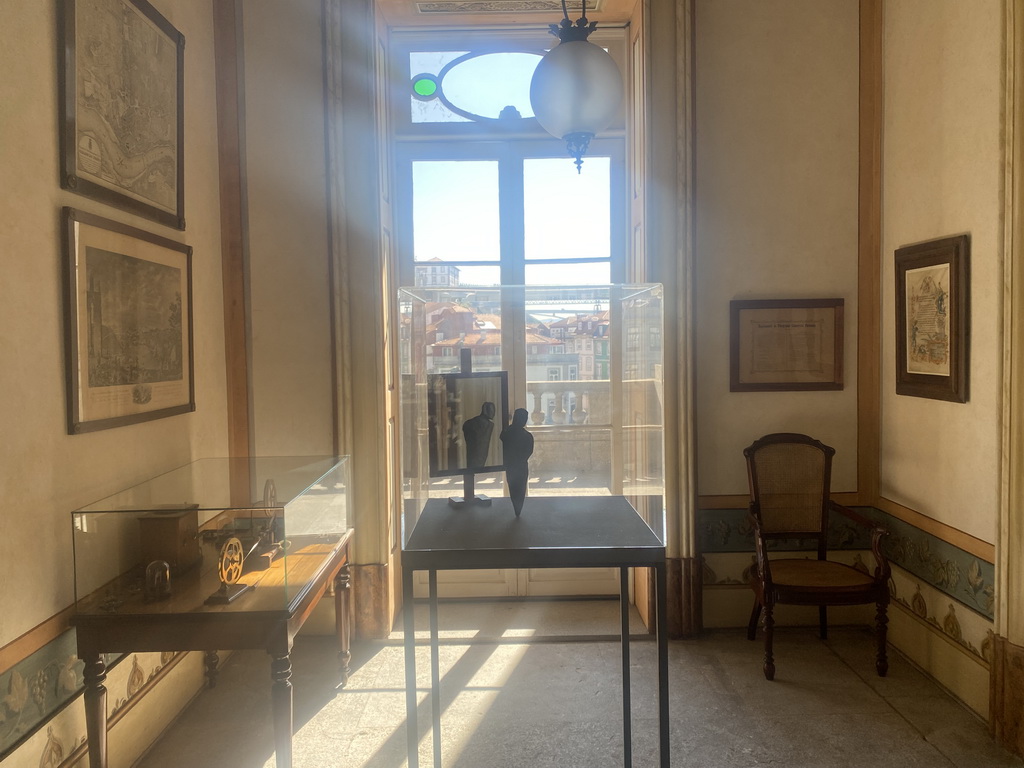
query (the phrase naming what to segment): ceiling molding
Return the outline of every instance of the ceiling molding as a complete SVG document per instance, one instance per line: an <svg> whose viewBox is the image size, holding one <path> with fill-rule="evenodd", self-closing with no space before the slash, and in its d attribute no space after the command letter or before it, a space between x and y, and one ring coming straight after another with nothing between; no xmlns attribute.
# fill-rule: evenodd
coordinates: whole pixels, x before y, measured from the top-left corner
<svg viewBox="0 0 1024 768"><path fill-rule="evenodd" d="M514 14L536 12L548 12L559 13L562 9L561 0L442 0L431 2L415 2L419 14L503 14L507 13ZM600 12L605 0L598 0L591 6L588 2L588 11Z"/></svg>
<svg viewBox="0 0 1024 768"><path fill-rule="evenodd" d="M519 26L524 25L547 26L563 19L562 0L373 0L386 24L395 29L423 27L470 28L476 26ZM600 24L620 24L628 22L637 0L585 0L587 18ZM568 15L574 22L582 13L584 0L566 0Z"/></svg>

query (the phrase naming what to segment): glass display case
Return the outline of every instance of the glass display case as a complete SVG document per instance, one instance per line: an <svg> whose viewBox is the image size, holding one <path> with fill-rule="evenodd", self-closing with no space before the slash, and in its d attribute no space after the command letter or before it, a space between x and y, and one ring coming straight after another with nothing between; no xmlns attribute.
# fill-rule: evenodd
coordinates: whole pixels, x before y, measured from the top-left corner
<svg viewBox="0 0 1024 768"><path fill-rule="evenodd" d="M345 540L350 528L348 457L306 457L214 458L197 460L72 512L75 594L77 615L179 614L196 611L287 611L312 583Z"/></svg>
<svg viewBox="0 0 1024 768"><path fill-rule="evenodd" d="M663 290L660 284L581 286L457 286L400 288L400 364L402 412L401 427L404 505L403 542L405 546L426 503L433 498L461 498L470 483L477 493L508 497L507 470L498 436L521 409L534 445L529 462L525 515L534 499L563 496L625 496L663 543L664 539ZM480 401L493 400L476 392L487 383L465 385L462 377L501 373L508 403L495 403L491 453L472 471L470 435L462 426L482 412Z"/></svg>

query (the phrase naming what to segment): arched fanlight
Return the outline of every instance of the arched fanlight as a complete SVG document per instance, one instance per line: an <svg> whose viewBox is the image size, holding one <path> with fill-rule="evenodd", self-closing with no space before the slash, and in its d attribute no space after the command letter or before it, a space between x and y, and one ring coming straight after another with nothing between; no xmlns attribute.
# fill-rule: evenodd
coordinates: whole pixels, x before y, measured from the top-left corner
<svg viewBox="0 0 1024 768"><path fill-rule="evenodd" d="M569 153L574 158L579 173L582 163L582 158L595 134L606 127L617 114L624 93L619 69L606 50L586 40L598 22L588 22L586 15L586 0L583 0L582 17L574 24L569 20L565 0L561 0L564 17L560 24L550 24L551 33L561 41L546 54L537 66L531 82L530 99L537 120L545 130L566 142Z"/></svg>

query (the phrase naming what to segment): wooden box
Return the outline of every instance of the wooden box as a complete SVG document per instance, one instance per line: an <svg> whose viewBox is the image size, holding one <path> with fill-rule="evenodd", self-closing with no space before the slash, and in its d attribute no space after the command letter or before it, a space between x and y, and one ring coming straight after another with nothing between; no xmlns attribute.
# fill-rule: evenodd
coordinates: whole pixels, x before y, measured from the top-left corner
<svg viewBox="0 0 1024 768"><path fill-rule="evenodd" d="M188 509L142 515L138 519L140 527L141 557L143 567L154 561L165 561L170 565L172 575L183 573L196 565L201 558L201 549L198 534L198 515L196 509Z"/></svg>

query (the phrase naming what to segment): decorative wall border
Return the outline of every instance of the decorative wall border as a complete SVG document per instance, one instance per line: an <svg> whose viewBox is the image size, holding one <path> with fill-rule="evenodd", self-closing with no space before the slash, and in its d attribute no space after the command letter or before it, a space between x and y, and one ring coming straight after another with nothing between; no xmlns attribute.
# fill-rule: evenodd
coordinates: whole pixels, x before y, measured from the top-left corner
<svg viewBox="0 0 1024 768"><path fill-rule="evenodd" d="M70 703L83 690L82 663L77 657L76 631L69 628L0 675L0 760L4 759ZM106 654L104 660L110 667L116 664L119 655Z"/></svg>
<svg viewBox="0 0 1024 768"><path fill-rule="evenodd" d="M54 719L80 698L83 691L83 663L77 658L77 639L75 630L71 627L0 675L0 763L32 740L45 726L48 732L43 757L52 760L59 753L64 760L67 750L85 742L84 727L74 745L64 745L67 737L63 728L53 728ZM112 705L109 722L111 726L164 674L184 655L172 653L104 654L109 676L107 686L111 693ZM121 662L130 658L131 662L126 668ZM40 765L51 764L43 760Z"/></svg>
<svg viewBox="0 0 1024 768"><path fill-rule="evenodd" d="M855 507L861 512L887 528L890 532L884 543L884 551L892 563L990 621L994 620L995 584L994 564L902 521L875 507ZM697 514L697 536L698 550L702 555L712 553L753 553L754 546L746 509L700 509ZM831 548L841 550L869 549L868 536L834 516L830 521L829 544ZM806 542L794 542L786 545L780 545L780 549L796 551L812 550L813 546Z"/></svg>

